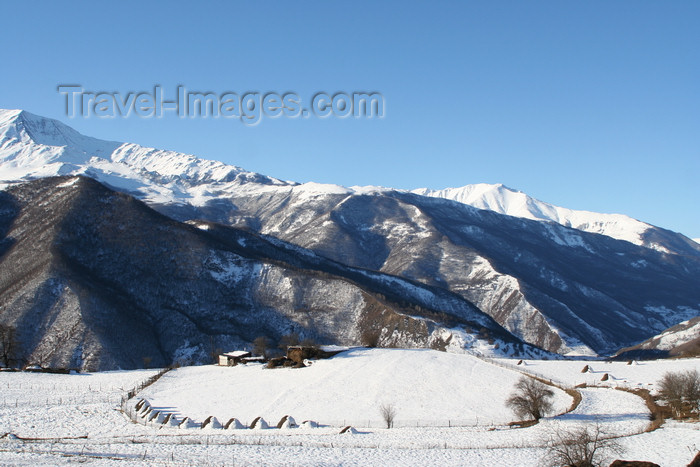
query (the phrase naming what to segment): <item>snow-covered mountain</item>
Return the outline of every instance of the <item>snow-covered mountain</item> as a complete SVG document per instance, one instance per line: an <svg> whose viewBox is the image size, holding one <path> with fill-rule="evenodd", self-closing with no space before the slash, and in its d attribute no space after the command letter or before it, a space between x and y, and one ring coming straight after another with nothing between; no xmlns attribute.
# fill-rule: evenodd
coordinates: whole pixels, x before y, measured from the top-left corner
<svg viewBox="0 0 700 467"><path fill-rule="evenodd" d="M144 147L136 144L105 141L85 136L59 121L37 116L26 111L0 109L0 188L14 182L49 176L74 175L87 175L121 191L131 193L152 205L182 204L201 207L226 197L244 192L255 193L303 193L311 197L321 194L362 194L395 191L389 188L375 187L345 187L328 184L288 182L246 171L238 167L177 152ZM527 219L555 222L578 230L605 235L668 253L677 252L678 243L685 243L686 238L677 234L669 241L667 231L624 215L572 210L552 205L500 184L473 184L461 187L438 190L423 188L412 190L415 194L452 200L478 208ZM692 243L690 248L700 254L700 248ZM689 246L682 244L681 249L686 254Z"/></svg>
<svg viewBox="0 0 700 467"><path fill-rule="evenodd" d="M206 222L180 223L159 214L134 198L111 190L88 177L51 177L16 185L0 193L0 323L15 327L20 347L16 360L43 366L106 369L140 367L145 357L158 366L169 365L185 357L204 363L216 349L243 347L262 334L274 342L290 331L321 342L348 345L448 348L489 355L522 354L528 347L465 299L451 292L385 274L347 267L290 244L242 230Z"/></svg>
<svg viewBox="0 0 700 467"><path fill-rule="evenodd" d="M474 184L456 188L437 190L422 188L411 191L416 194L452 200L472 206L512 216L541 221L549 221L583 231L605 235L667 253L674 252L674 248L670 248L667 241L662 241L657 227L622 214L608 214L569 209L553 205L536 199L520 191L509 188L501 184Z"/></svg>
<svg viewBox="0 0 700 467"><path fill-rule="evenodd" d="M136 144L105 141L85 136L59 121L37 116L26 111L0 109L0 188L12 182L50 176L73 175L87 175L121 191L131 193L152 205L180 204L203 207L219 199L246 192L253 194L270 193L304 194L312 197L321 194L362 194L395 191L389 188L375 187L345 187L328 184L288 182L246 171L238 167L177 152L144 147ZM423 188L412 190L415 194L452 200L478 208L527 219L555 222L578 230L605 235L668 253L677 252L678 246L685 253L693 249L700 255L700 248L693 243L689 249L685 237L662 229L621 214L607 214L573 210L552 205L500 184L474 184L462 187L439 190Z"/></svg>
<svg viewBox="0 0 700 467"><path fill-rule="evenodd" d="M651 338L635 346L629 348L623 349L619 352L619 357L624 358L649 357L695 357L700 356L700 317L696 317L678 324Z"/></svg>
<svg viewBox="0 0 700 467"><path fill-rule="evenodd" d="M246 229L294 244L348 266L384 273L452 293L473 304L524 341L559 353L608 353L639 343L676 324L700 315L700 245L681 235L624 216L587 213L553 207L501 186L475 185L440 193L423 190L412 192L376 187L351 187L282 181L232 166L179 153L88 138L57 121L42 118L23 111L1 111L0 116L0 185L7 187L33 179L55 175L85 175L119 191L132 195L177 221L207 221Z"/></svg>
<svg viewBox="0 0 700 467"><path fill-rule="evenodd" d="M105 141L85 136L56 120L40 117L23 110L0 110L0 189L4 185L48 176L87 175L121 191L132 193L151 204L186 203L200 206L226 193L228 189L250 182L260 185L290 187L298 184L285 182L246 171L238 167L177 152L144 147L136 144Z"/></svg>

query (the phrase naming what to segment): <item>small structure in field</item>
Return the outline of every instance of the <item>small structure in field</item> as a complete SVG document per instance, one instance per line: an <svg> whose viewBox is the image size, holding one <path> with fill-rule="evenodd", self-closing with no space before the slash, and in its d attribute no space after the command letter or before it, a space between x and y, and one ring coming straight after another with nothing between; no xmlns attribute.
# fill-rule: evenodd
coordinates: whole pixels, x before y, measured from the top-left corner
<svg viewBox="0 0 700 467"><path fill-rule="evenodd" d="M303 365L305 360L310 360L327 359L345 350L342 348L336 350L329 347L303 346L298 345L300 346L289 346L287 349L287 353L286 358L298 364Z"/></svg>
<svg viewBox="0 0 700 467"><path fill-rule="evenodd" d="M237 351L229 352L219 355L219 366L235 366L240 363L245 363L243 360L251 357L251 353L246 351Z"/></svg>
<svg viewBox="0 0 700 467"><path fill-rule="evenodd" d="M168 420L168 421L163 424L167 426L169 427L174 428L175 428L179 427L182 421L182 420L177 417L176 415L172 414Z"/></svg>
<svg viewBox="0 0 700 467"><path fill-rule="evenodd" d="M209 417L205 419L201 426L202 429L212 429L216 430L224 428L223 427L223 426L215 416L209 416Z"/></svg>
<svg viewBox="0 0 700 467"><path fill-rule="evenodd" d="M268 429L270 428L268 423L261 417L256 417L253 421L250 426L250 429L257 430L263 430Z"/></svg>
<svg viewBox="0 0 700 467"><path fill-rule="evenodd" d="M184 417L181 421L179 425L178 424L179 429L192 429L201 427L198 424L188 417Z"/></svg>
<svg viewBox="0 0 700 467"><path fill-rule="evenodd" d="M244 429L245 427L239 420L235 418L231 418L224 426L223 428L228 430L231 429Z"/></svg>
<svg viewBox="0 0 700 467"><path fill-rule="evenodd" d="M292 417L288 415L284 415L280 420L277 425L277 429L282 429L297 428L298 426L293 417Z"/></svg>
<svg viewBox="0 0 700 467"><path fill-rule="evenodd" d="M245 357L241 358L240 363L244 364L253 363L265 363L266 361L265 357L261 356L248 356L250 357Z"/></svg>

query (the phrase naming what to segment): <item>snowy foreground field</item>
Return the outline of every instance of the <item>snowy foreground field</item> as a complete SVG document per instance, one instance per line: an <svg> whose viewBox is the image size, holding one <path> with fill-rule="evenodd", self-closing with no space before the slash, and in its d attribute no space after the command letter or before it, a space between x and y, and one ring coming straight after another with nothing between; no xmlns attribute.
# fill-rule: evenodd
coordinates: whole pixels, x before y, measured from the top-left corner
<svg viewBox="0 0 700 467"><path fill-rule="evenodd" d="M0 372L0 465L63 465L78 462L99 465L391 465L543 466L547 440L558 430L598 424L606 433L619 437L624 453L615 457L656 462L663 466L686 466L700 448L700 424L667 421L660 429L647 433L649 411L640 397L615 387L655 389L655 384L666 371L700 368L700 359L646 362L636 364L574 361L525 361L521 366L510 360L487 361L471 356L424 350L355 349L302 369L266 369L259 365L228 367L204 366L173 369L124 405L127 413L122 412L122 395L157 371L131 371L73 375ZM555 414L528 428L509 428L507 423L515 418L503 404L524 371L569 388L581 383L599 387L580 389L582 402L569 413L573 398L562 390L555 390ZM212 415L223 424L235 417L241 426L247 426L260 416L273 428L266 429L200 428L200 424ZM397 409L394 429L383 429L379 406L391 403ZM291 415L300 427L275 428L283 415ZM153 410L147 414L135 407L142 398ZM354 427L340 435L342 426ZM588 364L590 372L580 372Z"/></svg>

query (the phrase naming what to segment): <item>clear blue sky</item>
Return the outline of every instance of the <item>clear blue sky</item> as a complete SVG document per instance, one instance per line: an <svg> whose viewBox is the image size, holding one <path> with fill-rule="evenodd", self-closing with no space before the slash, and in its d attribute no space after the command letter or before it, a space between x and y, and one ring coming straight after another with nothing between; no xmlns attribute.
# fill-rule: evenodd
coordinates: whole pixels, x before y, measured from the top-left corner
<svg viewBox="0 0 700 467"><path fill-rule="evenodd" d="M0 76L0 108L20 108L60 120L91 136L198 154L282 179L356 185L441 188L482 182L501 183L552 203L576 209L622 213L698 238L700 232L700 1L615 1L562 2L552 1L408 2L117 2L3 2L0 8L5 49ZM254 127L229 119L181 119L172 114L163 118L67 119L57 84L81 84L87 91L149 91L156 83L171 94L179 83L194 91L294 91L305 99L318 91L379 91L385 96L386 110L384 119L264 119Z"/></svg>

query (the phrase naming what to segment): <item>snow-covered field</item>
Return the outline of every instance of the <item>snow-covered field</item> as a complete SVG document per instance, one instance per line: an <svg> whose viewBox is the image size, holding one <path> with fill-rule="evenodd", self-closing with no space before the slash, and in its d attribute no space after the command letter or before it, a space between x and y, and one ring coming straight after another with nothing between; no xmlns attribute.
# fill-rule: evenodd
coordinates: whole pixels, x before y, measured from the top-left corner
<svg viewBox="0 0 700 467"><path fill-rule="evenodd" d="M275 426L282 415L291 415L300 423L310 419L322 426L260 430L180 428L133 422L119 410L122 395L156 371L113 372L83 375L59 375L0 372L0 465L60 465L78 462L102 465L402 465L542 466L546 441L557 430L598 424L606 433L622 436L623 458L653 461L664 466L686 466L700 448L700 424L668 422L659 430L642 434L648 425L648 410L641 399L630 393L617 390L613 386L644 387L651 389L665 371L700 367L700 359L648 362L636 364L574 361L528 361L517 367L514 361L489 362L470 356L423 350L356 349L301 369L265 369L258 365L230 367L187 367L171 371L128 403L130 410L143 397L155 409L200 423L211 414L223 422L234 416L246 425L259 415ZM505 423L515 418L503 405L522 371L530 371L568 387L584 382L604 387L581 389L582 401L574 411L562 415L572 403L572 397L557 389L555 400L556 414L529 428L509 428ZM396 405L396 427L389 430L382 427L378 407L384 402ZM342 424L354 425L354 433L338 434ZM604 373L610 374L608 382L599 382ZM587 363L593 372L580 373Z"/></svg>
<svg viewBox="0 0 700 467"><path fill-rule="evenodd" d="M517 372L506 370L470 356L424 350L357 349L344 352L329 360L320 360L303 369L284 368L269 370L260 365L229 367L202 366L181 368L171 372L140 394L154 406L175 407L176 414L202 421L210 414L225 422L234 416L248 425L258 415L274 425L286 414L300 421L311 420L327 425L377 428L383 426L379 407L383 404L394 404L397 413L394 426L439 425L479 425L510 422L514 417L502 404L521 375ZM555 411L563 414L571 404L572 398L562 391L556 390Z"/></svg>
<svg viewBox="0 0 700 467"><path fill-rule="evenodd" d="M673 372L696 369L700 372L700 358L690 359L642 361L588 361L566 360L525 360L523 366L514 366L514 360L501 359L497 362L516 368L521 368L529 373L567 385L577 385L582 384L611 387L619 387L632 389L639 388L655 391L657 383L665 372ZM608 376L607 381L601 381L607 372ZM589 366L587 372L582 372L585 366Z"/></svg>

